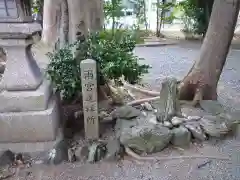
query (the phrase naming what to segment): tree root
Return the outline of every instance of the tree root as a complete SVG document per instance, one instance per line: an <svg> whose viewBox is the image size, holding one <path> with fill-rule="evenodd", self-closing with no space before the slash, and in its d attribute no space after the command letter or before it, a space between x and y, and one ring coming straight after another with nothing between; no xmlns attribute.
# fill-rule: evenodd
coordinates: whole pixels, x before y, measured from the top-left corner
<svg viewBox="0 0 240 180"><path fill-rule="evenodd" d="M155 97L149 98L135 100L128 103L126 104L128 105L132 105L130 106L137 105L147 102L156 100L160 99L160 96Z"/></svg>
<svg viewBox="0 0 240 180"><path fill-rule="evenodd" d="M125 81L122 81L124 86L127 88L129 88L138 92L140 92L146 95L151 96L159 96L160 92L155 91L151 91L139 88L135 86L131 85Z"/></svg>
<svg viewBox="0 0 240 180"><path fill-rule="evenodd" d="M130 149L129 147L125 147L125 150L126 154L133 158L137 160L144 161L160 161L169 160L186 159L199 159L197 158L201 159L204 158L220 160L230 161L231 159L227 157L219 156L202 156L198 155L192 156L182 156L166 157L142 157L137 154Z"/></svg>

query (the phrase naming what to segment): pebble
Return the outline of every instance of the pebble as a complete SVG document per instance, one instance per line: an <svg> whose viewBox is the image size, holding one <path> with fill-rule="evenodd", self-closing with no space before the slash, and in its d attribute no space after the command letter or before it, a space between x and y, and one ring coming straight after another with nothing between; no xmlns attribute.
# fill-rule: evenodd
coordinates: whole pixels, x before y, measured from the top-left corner
<svg viewBox="0 0 240 180"><path fill-rule="evenodd" d="M177 126L181 124L185 121L185 118L181 118L174 116L171 121L174 126Z"/></svg>
<svg viewBox="0 0 240 180"><path fill-rule="evenodd" d="M146 110L151 111L153 110L153 108L150 103L146 102L143 104L143 106Z"/></svg>
<svg viewBox="0 0 240 180"><path fill-rule="evenodd" d="M196 121L201 119L201 117L199 116L189 116L188 115L187 120L191 120Z"/></svg>
<svg viewBox="0 0 240 180"><path fill-rule="evenodd" d="M169 121L164 121L163 124L164 127L167 127L171 129L172 128L173 128L172 122L171 124Z"/></svg>
<svg viewBox="0 0 240 180"><path fill-rule="evenodd" d="M171 142L173 145L178 146L186 146L190 144L191 138L191 134L188 130L188 129L183 126L179 126L181 127L175 128L172 130L173 134L173 136Z"/></svg>

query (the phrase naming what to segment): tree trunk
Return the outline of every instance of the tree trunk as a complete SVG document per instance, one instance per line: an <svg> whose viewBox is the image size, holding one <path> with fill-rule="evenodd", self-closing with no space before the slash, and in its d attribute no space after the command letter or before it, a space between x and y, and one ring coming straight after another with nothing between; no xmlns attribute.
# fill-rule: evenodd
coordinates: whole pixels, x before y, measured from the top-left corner
<svg viewBox="0 0 240 180"><path fill-rule="evenodd" d="M50 46L54 46L57 40L57 8L58 4L57 1L59 0L46 0L44 1L43 14L43 24L42 37L41 41L45 44Z"/></svg>
<svg viewBox="0 0 240 180"><path fill-rule="evenodd" d="M74 42L82 36L87 34L88 30L88 23L86 20L86 16L88 12L87 4L87 0L68 0L69 19L69 43L73 43Z"/></svg>
<svg viewBox="0 0 240 180"><path fill-rule="evenodd" d="M193 100L194 105L201 99L213 100L217 99L217 86L223 67L224 66L234 32L235 27L239 11L240 5L240 0L215 0L214 3L207 32L202 45L199 60L195 62L195 63L187 75L179 85L179 91L180 99L185 100Z"/></svg>
<svg viewBox="0 0 240 180"><path fill-rule="evenodd" d="M157 0L157 9L156 14L157 18L156 27L156 36L159 37L160 37L159 23L159 10L160 0Z"/></svg>
<svg viewBox="0 0 240 180"><path fill-rule="evenodd" d="M61 5L61 15L60 36L60 48L62 48L68 43L68 39L69 25L69 20L68 7L67 0L62 0Z"/></svg>
<svg viewBox="0 0 240 180"><path fill-rule="evenodd" d="M147 18L146 11L146 1L144 0L143 3L143 7L144 19L145 29L147 32L148 28Z"/></svg>

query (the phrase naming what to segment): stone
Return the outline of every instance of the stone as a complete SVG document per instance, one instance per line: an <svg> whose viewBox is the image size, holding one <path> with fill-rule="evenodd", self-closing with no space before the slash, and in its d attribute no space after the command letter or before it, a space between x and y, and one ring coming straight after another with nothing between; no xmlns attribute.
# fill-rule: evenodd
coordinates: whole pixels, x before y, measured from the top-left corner
<svg viewBox="0 0 240 180"><path fill-rule="evenodd" d="M91 59L88 59L81 61L81 75L82 91L83 103L84 121L85 137L88 139L97 139L99 136L99 128L98 111L98 107L97 86L97 68L96 61L95 61Z"/></svg>
<svg viewBox="0 0 240 180"><path fill-rule="evenodd" d="M40 85L36 91L9 91L3 90L5 91L0 92L0 112L20 112L35 111L39 111L47 109L49 99L52 93L52 88L49 81L45 80L44 80L42 84Z"/></svg>
<svg viewBox="0 0 240 180"><path fill-rule="evenodd" d="M50 151L48 157L48 162L46 162L50 164L54 164L56 165L61 163L65 161L66 163L69 159L68 158L68 150L70 146L70 144L69 140L63 139L59 141L58 141L54 147Z"/></svg>
<svg viewBox="0 0 240 180"><path fill-rule="evenodd" d="M207 137L205 133L203 131L201 127L199 122L195 121L190 121L192 122L188 122L184 125L191 133L193 138L197 139L198 140L203 141L207 139Z"/></svg>
<svg viewBox="0 0 240 180"><path fill-rule="evenodd" d="M171 129L172 127L173 129L173 124L168 121L164 121L163 124L163 126Z"/></svg>
<svg viewBox="0 0 240 180"><path fill-rule="evenodd" d="M31 7L29 4L29 2L18 0L10 1L12 0L8 1L10 0L3 2L2 0L0 5L1 13L1 17L0 22L13 22L17 23L22 22L32 22L32 18L29 12L31 12Z"/></svg>
<svg viewBox="0 0 240 180"><path fill-rule="evenodd" d="M6 63L4 62L0 62L0 74L3 74L5 70Z"/></svg>
<svg viewBox="0 0 240 180"><path fill-rule="evenodd" d="M185 120L185 118L182 118L174 116L171 120L171 122L173 125L174 126L178 126L182 124Z"/></svg>
<svg viewBox="0 0 240 180"><path fill-rule="evenodd" d="M126 128L122 129L120 136L120 142L126 147L128 147L132 149L137 153L139 154L146 153L148 154L161 151L162 150L168 145L172 137L172 133L171 132L168 128L164 127L159 124L153 125L155 124L149 123L145 123L147 124L140 124L136 126L130 128Z"/></svg>
<svg viewBox="0 0 240 180"><path fill-rule="evenodd" d="M150 103L146 102L143 104L143 106L146 110L151 111L153 110L153 108Z"/></svg>
<svg viewBox="0 0 240 180"><path fill-rule="evenodd" d="M201 117L199 116L188 116L186 120L189 121L196 121L201 119Z"/></svg>
<svg viewBox="0 0 240 180"><path fill-rule="evenodd" d="M171 143L175 146L186 146L190 144L191 138L191 134L188 130L188 129L183 126L179 126L181 127L175 128L172 130L173 135L171 141Z"/></svg>
<svg viewBox="0 0 240 180"><path fill-rule="evenodd" d="M220 117L216 116L205 116L199 121L201 126L205 133L209 135L209 136L216 137L220 137L225 135L231 130L226 121L226 120Z"/></svg>
<svg viewBox="0 0 240 180"><path fill-rule="evenodd" d="M53 96L50 100L49 106L47 110L41 111L16 112L0 113L0 142L11 142L13 143L24 142L55 141L57 132L59 125L59 114L58 107L56 102L56 98Z"/></svg>
<svg viewBox="0 0 240 180"><path fill-rule="evenodd" d="M158 123L157 118L154 114L148 114L147 116L148 122L155 124L157 124Z"/></svg>
<svg viewBox="0 0 240 180"><path fill-rule="evenodd" d="M104 159L105 160L109 161L113 161L118 160L122 158L124 154L124 147L120 144L120 140L118 139L115 139L108 141L106 146L107 150L107 153Z"/></svg>
<svg viewBox="0 0 240 180"><path fill-rule="evenodd" d="M141 111L131 106L125 105L127 106L123 106L118 108L114 110L111 114L113 118L114 119L118 119L118 118L122 119L126 119L129 120L136 117L141 115Z"/></svg>
<svg viewBox="0 0 240 180"><path fill-rule="evenodd" d="M88 160L87 160L88 162L93 163L99 161L105 157L107 152L106 144L100 143L93 143L89 148Z"/></svg>
<svg viewBox="0 0 240 180"><path fill-rule="evenodd" d="M160 99L157 101L156 106L157 111L156 113L158 121L162 122L167 121L168 121L174 116L178 114L181 114L180 110L180 106L179 101L177 95L177 79L173 78L167 78L162 84L162 88L160 92Z"/></svg>
<svg viewBox="0 0 240 180"><path fill-rule="evenodd" d="M0 167L6 167L8 165L12 164L14 162L15 158L15 153L11 152L13 151L7 150L3 152L0 157Z"/></svg>
<svg viewBox="0 0 240 180"><path fill-rule="evenodd" d="M200 100L200 105L203 110L207 112L212 114L213 115L217 115L221 113L225 113L225 109L224 108L218 101L206 100L202 100L201 102Z"/></svg>

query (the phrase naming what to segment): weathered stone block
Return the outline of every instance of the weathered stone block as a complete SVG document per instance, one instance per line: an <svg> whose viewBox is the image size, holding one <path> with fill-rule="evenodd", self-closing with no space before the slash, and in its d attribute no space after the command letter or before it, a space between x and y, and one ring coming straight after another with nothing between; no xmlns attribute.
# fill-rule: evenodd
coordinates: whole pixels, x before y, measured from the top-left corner
<svg viewBox="0 0 240 180"><path fill-rule="evenodd" d="M58 107L56 102L56 98L52 97L47 110L41 111L16 112L0 113L0 142L11 142L15 143L22 142L32 142L51 141L55 140L59 123Z"/></svg>
<svg viewBox="0 0 240 180"><path fill-rule="evenodd" d="M47 108L49 99L52 93L52 91L51 86L49 81L45 80L41 85L36 91L2 91L0 94L0 112L20 112L35 111L39 111L46 110Z"/></svg>

